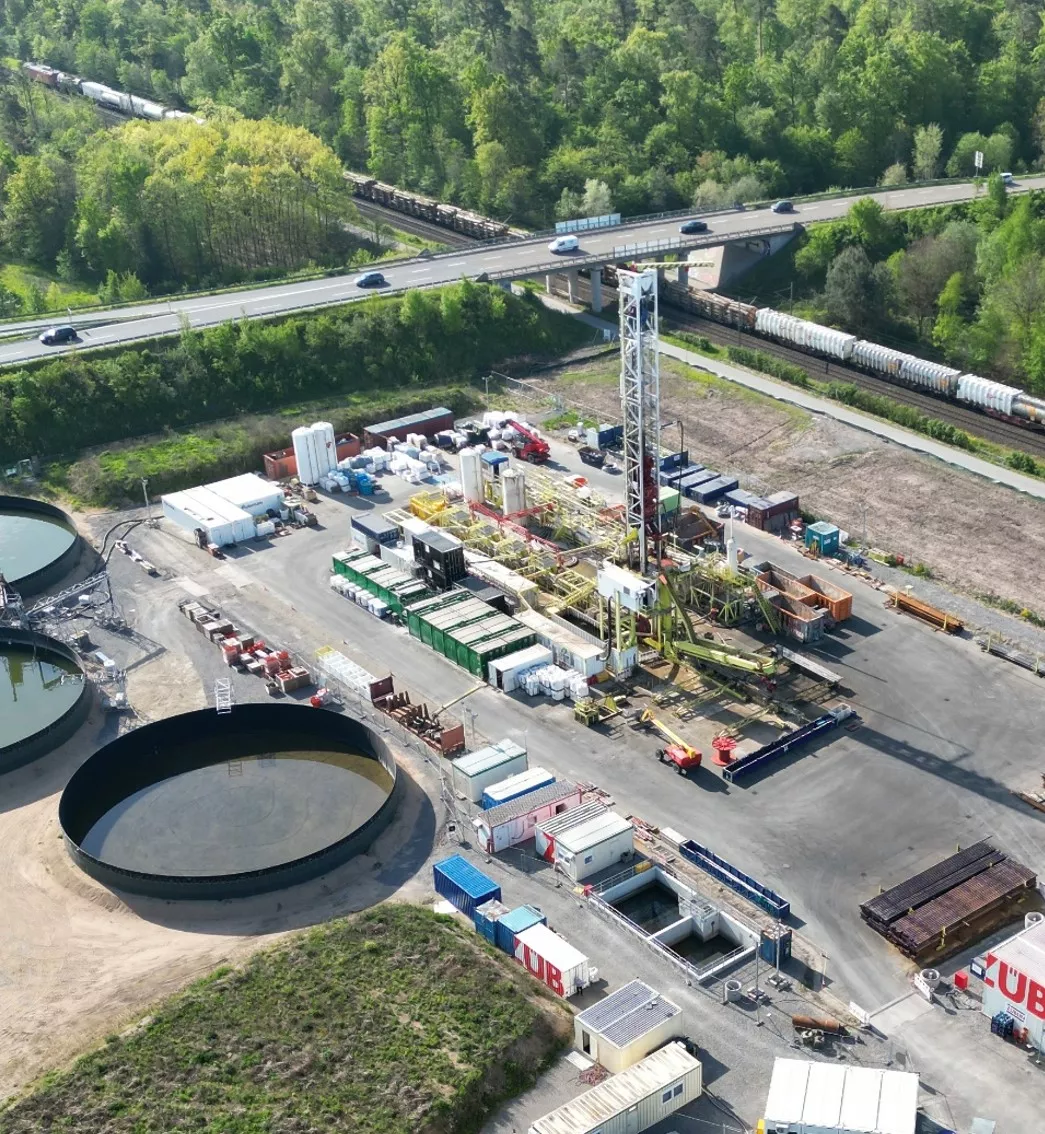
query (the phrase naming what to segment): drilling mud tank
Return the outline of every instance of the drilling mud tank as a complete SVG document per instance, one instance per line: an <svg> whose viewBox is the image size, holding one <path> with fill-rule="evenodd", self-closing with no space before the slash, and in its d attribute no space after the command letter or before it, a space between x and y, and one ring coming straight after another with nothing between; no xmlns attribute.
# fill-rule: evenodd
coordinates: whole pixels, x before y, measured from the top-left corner
<svg viewBox="0 0 1045 1134"><path fill-rule="evenodd" d="M166 899L210 899L249 896L309 880L339 866L367 847L394 817L401 786L394 758L382 739L362 723L337 713L288 704L243 704L222 715L205 709L157 721L124 735L96 752L74 773L61 798L58 816L72 857L85 872L110 888Z"/></svg>
<svg viewBox="0 0 1045 1134"><path fill-rule="evenodd" d="M84 546L71 519L59 509L43 501L0 494L0 573L11 587L24 598L54 585L64 577L79 560Z"/></svg>
<svg viewBox="0 0 1045 1134"><path fill-rule="evenodd" d="M70 738L86 718L91 706L91 691L74 652L62 643L50 637L21 629L0 629L0 773L12 770L44 755Z"/></svg>

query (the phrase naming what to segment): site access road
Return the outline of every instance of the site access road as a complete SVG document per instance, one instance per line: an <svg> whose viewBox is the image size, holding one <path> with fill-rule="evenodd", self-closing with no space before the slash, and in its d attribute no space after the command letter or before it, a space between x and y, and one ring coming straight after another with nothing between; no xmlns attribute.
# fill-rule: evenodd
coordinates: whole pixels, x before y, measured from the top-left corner
<svg viewBox="0 0 1045 1134"><path fill-rule="evenodd" d="M574 254L555 255L549 252L547 236L478 245L473 248L379 266L388 282L379 294L444 285L466 277L507 281L631 260L660 260L667 255L749 238L754 239L791 230L794 226L839 219L862 195L854 195L797 203L792 213L775 213L768 208L707 214L710 232L683 236L678 231L683 215L665 216L579 233L580 247ZM354 274L316 280L263 286L191 298L171 298L104 311L86 311L61 320L56 316L6 325L0 333L11 337L0 346L0 367L77 350L106 348L178 333L184 325L203 328L242 318L264 318L362 300L375 293L355 287ZM970 200L976 190L972 182L892 190L873 195L888 210L913 209ZM57 322L72 324L79 330L80 342L62 346L44 346L35 336ZM1022 178L1009 191L1016 193L1045 187L1045 176Z"/></svg>

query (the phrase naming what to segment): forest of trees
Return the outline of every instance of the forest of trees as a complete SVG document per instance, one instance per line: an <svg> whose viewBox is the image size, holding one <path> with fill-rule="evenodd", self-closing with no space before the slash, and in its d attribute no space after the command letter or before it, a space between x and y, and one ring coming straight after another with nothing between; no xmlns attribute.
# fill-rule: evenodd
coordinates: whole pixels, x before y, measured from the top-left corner
<svg viewBox="0 0 1045 1134"><path fill-rule="evenodd" d="M1040 160L1045 142L1045 46L1041 5L1033 0L530 0L145 0L11 0L0 9L0 33L8 56L31 58L212 115L218 105L304 127L330 146L347 166L520 222L540 223L580 210L588 182L624 214L743 198L973 172L973 153L984 151L988 170L1026 167Z"/></svg>
<svg viewBox="0 0 1045 1134"><path fill-rule="evenodd" d="M888 213L872 198L854 203L845 219L809 228L794 258L793 271L799 303L809 315L870 338L943 359L958 367L1045 394L1045 195L1034 193L1009 199L1000 178L994 176L977 202L909 213ZM784 270L783 264L768 266L770 272ZM757 287L757 280L747 280L743 287Z"/></svg>
<svg viewBox="0 0 1045 1134"><path fill-rule="evenodd" d="M8 257L55 272L62 278L99 281L108 299L137 299L149 289L202 285L282 273L308 263L340 265L361 242L344 224L357 217L335 154L308 130L269 119L249 121L232 112L218 113L201 125L188 118L158 122L134 121L107 130L91 105L16 79L0 87L0 184L3 190L3 243ZM9 300L0 295L0 314L8 314Z"/></svg>

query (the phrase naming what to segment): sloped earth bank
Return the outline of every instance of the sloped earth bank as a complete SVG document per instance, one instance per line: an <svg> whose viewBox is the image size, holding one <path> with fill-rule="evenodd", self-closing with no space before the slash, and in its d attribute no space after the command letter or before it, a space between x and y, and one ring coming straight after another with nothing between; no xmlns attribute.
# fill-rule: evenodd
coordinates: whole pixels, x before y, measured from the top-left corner
<svg viewBox="0 0 1045 1134"><path fill-rule="evenodd" d="M1045 615L1045 576L1035 566L1045 561L1045 503L908 450L821 415L811 414L668 360L660 360L662 419L682 418L690 460L738 477L743 487L758 493L787 490L799 493L803 510L839 525L860 539L917 563L926 564L941 583L972 595L995 595ZM613 358L543 376L539 383L571 406L603 421L619 421L618 368ZM670 427L664 430L665 445L677 445L678 430Z"/></svg>

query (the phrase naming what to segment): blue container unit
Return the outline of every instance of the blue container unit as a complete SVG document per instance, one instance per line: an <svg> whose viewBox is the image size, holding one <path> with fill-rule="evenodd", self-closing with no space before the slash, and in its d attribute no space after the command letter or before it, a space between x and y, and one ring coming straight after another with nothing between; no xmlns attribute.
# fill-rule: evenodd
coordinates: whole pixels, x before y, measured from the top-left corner
<svg viewBox="0 0 1045 1134"><path fill-rule="evenodd" d="M792 750L821 736L853 715L847 706L831 711L737 759L723 769L723 778L730 783L739 783L753 775L764 770L767 765L785 755Z"/></svg>
<svg viewBox="0 0 1045 1134"><path fill-rule="evenodd" d="M542 768L533 768L491 785L483 791L479 806L484 810L499 806L526 795L555 782L555 775Z"/></svg>
<svg viewBox="0 0 1045 1134"><path fill-rule="evenodd" d="M517 935L534 926L547 924L547 917L531 905L523 905L501 916L496 923L494 940L497 947L510 956L515 957L516 939Z"/></svg>
<svg viewBox="0 0 1045 1134"><path fill-rule="evenodd" d="M478 906L491 901L501 899L501 887L458 854L434 864L433 870L435 891L471 918Z"/></svg>
<svg viewBox="0 0 1045 1134"><path fill-rule="evenodd" d="M721 475L719 478L705 482L686 492L700 503L709 504L713 502L729 491L738 487L738 479Z"/></svg>
<svg viewBox="0 0 1045 1134"><path fill-rule="evenodd" d="M352 528L363 536L369 542L385 545L393 546L398 542L399 536L398 528L380 516L358 515L352 517L350 523Z"/></svg>
<svg viewBox="0 0 1045 1134"><path fill-rule="evenodd" d="M505 453L491 450L483 453L481 459L483 464L496 474L501 470L501 466L506 466L509 462L509 458Z"/></svg>
<svg viewBox="0 0 1045 1134"><path fill-rule="evenodd" d="M783 966L792 956L792 932L790 928L777 927L762 929L760 936L759 954L761 958L769 964L775 966Z"/></svg>
<svg viewBox="0 0 1045 1134"><path fill-rule="evenodd" d="M790 915L790 903L779 895L710 850L692 840L686 839L678 847L686 859L739 894L782 921Z"/></svg>
<svg viewBox="0 0 1045 1134"><path fill-rule="evenodd" d="M697 464L692 464L673 470L662 470L659 474L659 482L662 486L679 487L688 481L704 471L704 466Z"/></svg>
<svg viewBox="0 0 1045 1134"><path fill-rule="evenodd" d="M712 470L706 469L701 470L686 475L678 486L684 495L692 497L696 489L703 485L720 479L720 474Z"/></svg>
<svg viewBox="0 0 1045 1134"><path fill-rule="evenodd" d="M689 463L689 458L688 451L681 451L661 457L660 464L660 471L663 472L677 470L683 467Z"/></svg>
<svg viewBox="0 0 1045 1134"><path fill-rule="evenodd" d="M492 943L496 943L496 926L501 917L509 912L508 908L499 899L493 899L476 907L472 916L476 932Z"/></svg>

